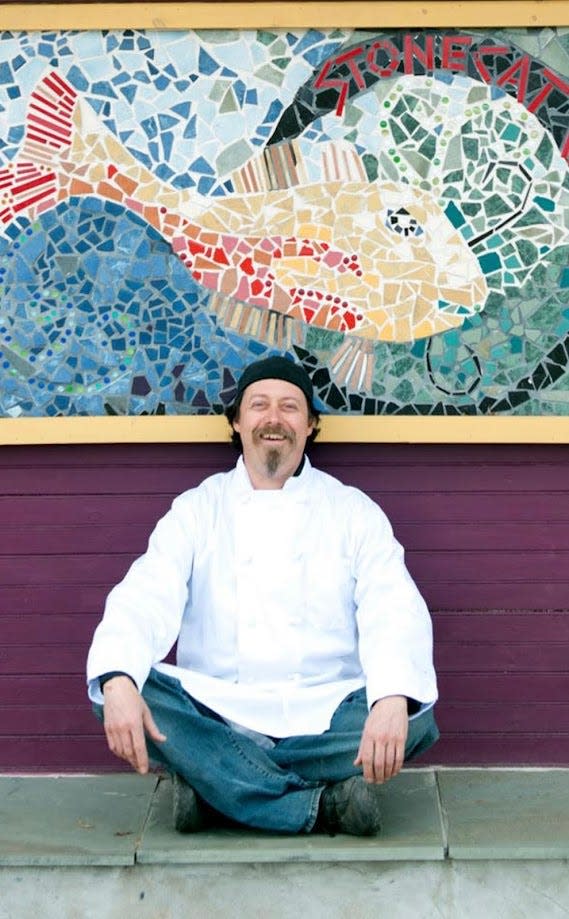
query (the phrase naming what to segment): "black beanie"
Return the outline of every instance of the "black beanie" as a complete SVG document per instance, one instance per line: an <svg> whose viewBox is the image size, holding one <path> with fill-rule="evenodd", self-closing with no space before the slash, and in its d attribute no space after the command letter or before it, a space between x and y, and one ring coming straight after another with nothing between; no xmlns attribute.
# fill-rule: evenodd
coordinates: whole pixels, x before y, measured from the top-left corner
<svg viewBox="0 0 569 919"><path fill-rule="evenodd" d="M239 380L237 386L236 400L240 402L244 390L252 383L265 379L278 379L286 381L300 388L306 397L310 411L312 410L313 390L312 382L303 367L291 360L281 356L273 356L268 358L254 362L246 367Z"/></svg>

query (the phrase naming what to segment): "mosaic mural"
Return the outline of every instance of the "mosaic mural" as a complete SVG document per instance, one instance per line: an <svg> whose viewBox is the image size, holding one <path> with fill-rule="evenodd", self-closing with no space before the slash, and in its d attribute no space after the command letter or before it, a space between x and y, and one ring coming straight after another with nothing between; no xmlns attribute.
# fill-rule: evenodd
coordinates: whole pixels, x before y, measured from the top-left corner
<svg viewBox="0 0 569 919"><path fill-rule="evenodd" d="M322 411L376 414L569 414L569 35L566 29L492 31L269 31L0 33L0 417L222 412L244 363L270 353L285 353L302 362L313 378Z"/></svg>

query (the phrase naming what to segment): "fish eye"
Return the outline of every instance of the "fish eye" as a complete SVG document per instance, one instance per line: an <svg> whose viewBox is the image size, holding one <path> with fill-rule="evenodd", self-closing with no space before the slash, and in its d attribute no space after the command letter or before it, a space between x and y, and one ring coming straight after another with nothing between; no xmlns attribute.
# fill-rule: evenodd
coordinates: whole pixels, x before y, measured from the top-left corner
<svg viewBox="0 0 569 919"><path fill-rule="evenodd" d="M388 209L385 224L387 228L401 236L406 238L411 237L418 237L425 232L415 217L414 218L404 206L396 210Z"/></svg>

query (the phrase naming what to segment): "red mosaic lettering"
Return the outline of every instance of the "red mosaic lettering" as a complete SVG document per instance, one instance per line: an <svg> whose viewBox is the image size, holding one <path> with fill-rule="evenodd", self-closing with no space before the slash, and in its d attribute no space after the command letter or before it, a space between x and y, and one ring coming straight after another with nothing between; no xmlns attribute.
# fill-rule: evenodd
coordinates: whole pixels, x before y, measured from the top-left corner
<svg viewBox="0 0 569 919"><path fill-rule="evenodd" d="M442 68L449 69L458 72L466 72L466 48L470 47L473 40L472 36L466 36L444 35L442 43Z"/></svg>
<svg viewBox="0 0 569 919"><path fill-rule="evenodd" d="M549 80L554 86L562 91L567 95L569 95L569 82L562 79L559 75L554 72L549 70L548 68L543 68L543 76Z"/></svg>
<svg viewBox="0 0 569 919"><path fill-rule="evenodd" d="M536 112L541 106L554 88L554 85L551 83L547 83L527 106L527 110L532 113Z"/></svg>
<svg viewBox="0 0 569 919"><path fill-rule="evenodd" d="M566 96L569 95L569 83L560 78L557 74L544 67L541 75L548 81L545 85L528 105L527 108L528 111L534 113L540 108L554 88L556 88L563 92Z"/></svg>
<svg viewBox="0 0 569 919"><path fill-rule="evenodd" d="M415 59L428 71L434 70L434 36L430 34L425 35L425 45L424 50L419 44L415 42L412 35L408 33L404 35L404 70L405 74L414 74L414 68L413 63Z"/></svg>
<svg viewBox="0 0 569 919"><path fill-rule="evenodd" d="M495 57L499 55L508 53L511 49L507 46L483 46L478 49L473 51L472 57L477 70L485 83L492 83L492 76L488 70L483 60L484 55L485 56Z"/></svg>
<svg viewBox="0 0 569 919"><path fill-rule="evenodd" d="M367 62L370 69L378 74L382 77L387 77L391 75L398 66L400 61L400 52L390 40L380 40L373 43L367 54ZM381 67L377 59L379 51L385 51L388 55L388 65L385 67Z"/></svg>
<svg viewBox="0 0 569 919"><path fill-rule="evenodd" d="M561 154L564 159L569 162L569 130L565 137L563 144L561 148Z"/></svg>
<svg viewBox="0 0 569 919"><path fill-rule="evenodd" d="M343 112L350 84L350 77L343 77L329 78L328 75L333 67L343 63L347 63L351 73L360 89L365 88L365 83L354 59L362 54L363 50L361 47L345 53L332 60L325 62L323 67L315 82L315 88L339 88L339 96L336 108L336 115L341 116Z"/></svg>
<svg viewBox="0 0 569 919"><path fill-rule="evenodd" d="M347 63L350 70L355 79L357 85L359 89L365 89L365 82L355 58L360 56L363 52L363 48L354 49L336 58L336 64L339 65L343 63Z"/></svg>
<svg viewBox="0 0 569 919"><path fill-rule="evenodd" d="M527 91L530 66L530 59L528 55L525 55L516 61L505 71L501 75L496 82L500 87L511 84L517 88L516 98L520 103L524 103Z"/></svg>

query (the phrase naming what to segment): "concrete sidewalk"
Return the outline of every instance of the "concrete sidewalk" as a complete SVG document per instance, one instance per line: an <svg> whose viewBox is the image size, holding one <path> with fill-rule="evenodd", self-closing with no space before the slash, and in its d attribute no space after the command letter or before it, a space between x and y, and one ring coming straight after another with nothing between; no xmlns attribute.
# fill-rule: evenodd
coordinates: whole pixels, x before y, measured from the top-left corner
<svg viewBox="0 0 569 919"><path fill-rule="evenodd" d="M569 916L569 769L419 769L406 771L382 789L384 820L383 833L371 839L324 835L286 836L243 830L214 830L194 835L179 835L171 828L171 783L165 777L128 775L44 777L0 776L0 919L71 917L107 919L138 917L248 917L351 917L474 919L552 919Z"/></svg>

